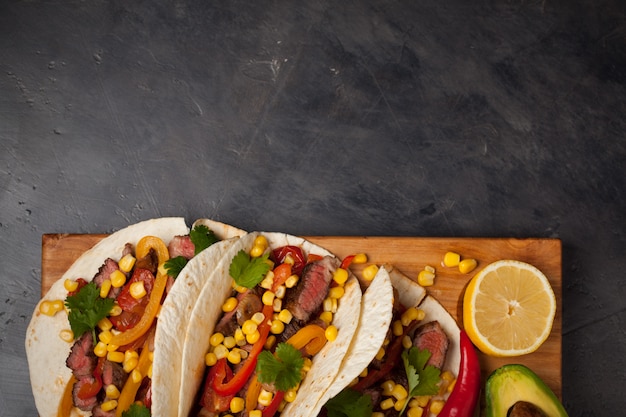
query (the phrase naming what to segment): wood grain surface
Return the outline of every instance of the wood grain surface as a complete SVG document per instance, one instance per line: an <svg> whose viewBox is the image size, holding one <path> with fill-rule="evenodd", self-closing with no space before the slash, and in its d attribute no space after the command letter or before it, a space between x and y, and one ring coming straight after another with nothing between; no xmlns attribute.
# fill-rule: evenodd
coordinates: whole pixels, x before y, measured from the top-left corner
<svg viewBox="0 0 626 417"><path fill-rule="evenodd" d="M455 318L461 318L463 290L474 273L491 262L502 259L514 259L530 263L540 269L549 279L557 298L557 311L551 334L545 343L534 353L514 358L494 358L480 353L483 382L493 370L506 363L521 363L531 368L550 386L557 396L561 399L562 298L561 241L557 239L468 238L379 237L330 237L309 236L308 239L328 249L341 258L350 254L361 252L368 254L369 262L379 264L390 263L414 280L426 264L436 268L436 283L427 290L436 297ZM45 234L42 238L42 296L81 254L107 235L54 234ZM444 253L450 250L458 252L465 258L475 258L479 263L477 269L469 274L462 274L455 268L445 268L441 264ZM354 270L359 275L361 267L355 265Z"/></svg>

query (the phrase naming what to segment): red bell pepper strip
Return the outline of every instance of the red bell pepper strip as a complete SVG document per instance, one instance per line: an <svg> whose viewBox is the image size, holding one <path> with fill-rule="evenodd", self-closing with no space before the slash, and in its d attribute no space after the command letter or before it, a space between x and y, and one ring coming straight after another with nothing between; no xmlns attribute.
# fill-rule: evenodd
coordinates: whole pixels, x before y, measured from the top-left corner
<svg viewBox="0 0 626 417"><path fill-rule="evenodd" d="M351 264L355 256L356 255L349 255L344 258L340 266L343 269L348 269L348 268Z"/></svg>
<svg viewBox="0 0 626 417"><path fill-rule="evenodd" d="M273 311L273 305L265 305L262 311L265 317L262 323L257 327L260 334L260 338L253 346L249 354L247 359L243 365L237 372L231 380L225 382L223 378L215 378L212 384L213 390L219 395L226 396L233 395L241 390L255 370L258 356L262 351L268 336L270 329L270 325L269 318L271 318Z"/></svg>
<svg viewBox="0 0 626 417"><path fill-rule="evenodd" d="M446 401L444 406L438 417L472 417L478 402L480 393L481 373L479 360L475 348L464 330L460 331L460 347L461 355L459 371L456 383L452 392Z"/></svg>
<svg viewBox="0 0 626 417"><path fill-rule="evenodd" d="M206 379L206 387L203 393L200 401L200 405L213 413L218 413L228 410L231 401L234 396L234 394L226 396L218 395L212 388L214 383L218 378L221 382L225 379L230 380L233 374L225 358L221 358L210 370Z"/></svg>
<svg viewBox="0 0 626 417"><path fill-rule="evenodd" d="M278 409L284 397L285 393L284 391L277 391L274 396L271 402L262 412L262 417L273 417L276 412Z"/></svg>

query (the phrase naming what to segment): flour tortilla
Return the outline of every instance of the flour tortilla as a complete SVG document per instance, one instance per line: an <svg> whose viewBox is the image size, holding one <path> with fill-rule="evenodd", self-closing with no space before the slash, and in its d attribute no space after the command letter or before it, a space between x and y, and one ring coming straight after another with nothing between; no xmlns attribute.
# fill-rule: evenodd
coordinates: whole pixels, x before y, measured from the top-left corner
<svg viewBox="0 0 626 417"><path fill-rule="evenodd" d="M189 230L183 218L171 217L148 220L131 225L108 236L80 256L64 274L51 287L47 293L36 306L27 330L25 344L30 373L31 384L38 412L40 417L57 416L59 404L71 375L71 370L64 365L72 344L63 341L59 336L61 331L70 329L66 310L58 312L53 318L42 314L38 311L42 302L48 300L64 300L68 294L63 285L66 278L73 279L81 278L90 281L99 270L106 258L119 259L126 243L136 245L141 238L149 235L159 237L167 245L174 236L188 234ZM239 229L215 222L216 233L220 238L231 234L237 234ZM85 412L74 408L71 416L90 416L91 412ZM165 392L174 393L174 389L166 389ZM167 397L156 401L167 401ZM174 285L172 291L178 286Z"/></svg>
<svg viewBox="0 0 626 417"><path fill-rule="evenodd" d="M232 258L240 250L248 251L252 248L255 238L261 234L257 231L241 237L219 260L211 254L201 253L192 261L206 283L192 312L184 345L182 377L180 385L178 416L188 416L196 399L195 395L202 387L205 368L204 357L209 348L209 339L221 314L221 306L232 290L232 280L228 272ZM345 285L345 294L341 299L333 323L339 330L337 339L326 344L322 350L314 357L311 369L302 383L296 400L286 406L282 413L282 417L313 415L312 411L318 400L330 386L340 366L358 326L362 293L356 277L351 275ZM301 238L281 233L262 233L266 237L271 250L286 245L300 246L306 254L333 255L328 251Z"/></svg>

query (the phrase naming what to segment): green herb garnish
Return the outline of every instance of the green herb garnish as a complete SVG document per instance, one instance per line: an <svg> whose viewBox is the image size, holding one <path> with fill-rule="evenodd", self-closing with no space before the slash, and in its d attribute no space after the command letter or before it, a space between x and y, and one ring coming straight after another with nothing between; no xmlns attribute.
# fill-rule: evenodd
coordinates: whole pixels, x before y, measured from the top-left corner
<svg viewBox="0 0 626 417"><path fill-rule="evenodd" d="M114 304L113 298L104 298L100 297L100 290L93 281L85 285L75 294L66 298L65 304L69 311L68 319L75 339L79 338L85 333L94 330L98 322L109 314ZM96 339L94 334L94 344Z"/></svg>
<svg viewBox="0 0 626 417"><path fill-rule="evenodd" d="M350 388L346 388L337 395L328 401L325 406L328 417L370 417L372 414L373 408L371 396L366 394L362 394Z"/></svg>
<svg viewBox="0 0 626 417"><path fill-rule="evenodd" d="M129 409L125 411L122 413L122 417L151 417L151 415L150 410L145 406L134 403L130 405Z"/></svg>
<svg viewBox="0 0 626 417"><path fill-rule="evenodd" d="M421 350L416 347L411 348L402 352L402 358L408 381L409 389L409 397L427 395L434 395L439 391L438 384L440 380L440 370L432 365L425 366L431 356L431 352L425 349ZM400 414L401 416L409 402L407 401Z"/></svg>
<svg viewBox="0 0 626 417"><path fill-rule="evenodd" d="M229 270L230 275L238 285L248 288L252 288L261 282L270 269L270 265L267 261L270 253L268 253L256 258L251 258L249 254L244 250L240 250L234 257L231 263Z"/></svg>
<svg viewBox="0 0 626 417"><path fill-rule="evenodd" d="M195 247L194 251L194 255L196 255L213 244L219 241L219 239L214 232L210 230L207 226L203 225L197 225L194 229L190 231L190 238L193 243Z"/></svg>
<svg viewBox="0 0 626 417"><path fill-rule="evenodd" d="M169 276L176 278L182 270L186 265L188 261L184 256L176 256L178 257L171 258L165 262L164 266Z"/></svg>
<svg viewBox="0 0 626 417"><path fill-rule="evenodd" d="M301 381L301 371L304 364L304 359L300 351L288 343L279 343L276 348L274 355L268 351L264 351L259 354L256 369L258 381L262 383L273 383L278 391L286 391L296 386Z"/></svg>

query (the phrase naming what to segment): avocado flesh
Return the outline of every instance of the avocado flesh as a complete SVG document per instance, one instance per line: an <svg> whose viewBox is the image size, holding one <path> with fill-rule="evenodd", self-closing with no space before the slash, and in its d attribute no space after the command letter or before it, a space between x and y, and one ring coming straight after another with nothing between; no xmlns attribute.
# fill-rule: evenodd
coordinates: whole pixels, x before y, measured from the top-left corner
<svg viewBox="0 0 626 417"><path fill-rule="evenodd" d="M568 417L567 413L559 400L549 387L530 369L522 365L513 364L503 366L495 370L488 379L485 386L486 404L485 413L487 417L506 417L511 407L520 400L536 405L547 417Z"/></svg>

